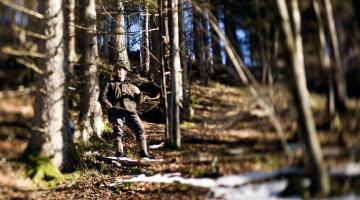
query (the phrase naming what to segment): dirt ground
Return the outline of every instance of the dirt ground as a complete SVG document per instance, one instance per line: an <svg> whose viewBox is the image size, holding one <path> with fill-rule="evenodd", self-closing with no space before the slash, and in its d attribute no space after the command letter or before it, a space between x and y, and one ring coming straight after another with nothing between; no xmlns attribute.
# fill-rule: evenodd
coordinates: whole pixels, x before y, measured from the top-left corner
<svg viewBox="0 0 360 200"><path fill-rule="evenodd" d="M190 120L182 122L182 148L178 150L169 150L163 147L150 151L158 158L164 159L166 162L149 164L138 166L123 166L119 167L99 161L90 152L97 152L105 156L114 156L110 141L107 143L96 141L89 146L77 145L79 151L86 168L66 175L64 180L54 186L49 186L45 184L35 185L25 176L23 164L19 163L17 159L26 146L26 142L29 138L29 123L33 114L31 107L32 99L29 92L15 93L3 93L0 97L0 117L2 121L0 125L0 199L171 199L208 199L213 196L209 189L174 183L170 184L148 183L136 183L126 184L115 187L109 186L117 178L126 179L138 174L154 175L160 173L180 172L183 177L216 177L233 174L239 174L261 170L272 170L287 166L301 166L303 162L303 151L294 151L291 158L287 158L284 153L278 136L270 122L257 103L244 88L226 86L216 83L211 83L208 87L195 84L191 87L193 116ZM323 120L324 98L317 95L312 103L321 141L323 147L332 146L340 150L334 154L325 155L327 166L348 162L352 160L359 160L359 148L360 144L359 123L360 103L355 101L352 111L342 117L343 134L336 134L325 131ZM284 87L277 86L272 101L275 102L275 109L279 115L288 142L296 142L299 138L296 133L297 125L291 99ZM145 122L148 137L149 145L158 144L164 141L164 124ZM134 136L128 130L125 139L125 147L130 158L138 159ZM15 125L11 123L14 118L20 123Z"/></svg>

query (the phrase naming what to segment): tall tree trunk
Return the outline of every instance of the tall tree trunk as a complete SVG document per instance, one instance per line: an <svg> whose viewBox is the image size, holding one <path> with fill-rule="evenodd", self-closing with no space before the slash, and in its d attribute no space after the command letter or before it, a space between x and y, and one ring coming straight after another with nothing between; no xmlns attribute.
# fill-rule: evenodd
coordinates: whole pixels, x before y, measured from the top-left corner
<svg viewBox="0 0 360 200"><path fill-rule="evenodd" d="M101 45L101 49L102 57L104 58L108 58L110 57L109 46L110 38L109 34L106 34L102 36L103 40L103 44ZM110 28L108 21L108 18L105 18L106 20L101 21L100 24L102 31L108 32Z"/></svg>
<svg viewBox="0 0 360 200"><path fill-rule="evenodd" d="M150 16L149 9L147 2L144 6L144 13L145 15L143 21L143 56L144 54L143 61L143 69L145 73L149 73L150 67L150 47L149 40L150 42L149 33L149 14Z"/></svg>
<svg viewBox="0 0 360 200"><path fill-rule="evenodd" d="M170 124L168 102L167 87L166 76L165 71L166 73L165 66L165 57L164 53L165 49L165 38L166 40L165 31L165 16L164 11L166 7L162 4L166 1L168 0L157 0L158 6L158 11L159 15L158 19L159 23L159 29L160 53L159 60L161 67L162 80L161 83L161 93L162 99L161 97L161 102L164 106L165 120L165 136L166 142L169 146L170 142L170 127L169 129Z"/></svg>
<svg viewBox="0 0 360 200"><path fill-rule="evenodd" d="M180 50L181 62L182 70L182 74L183 92L182 90L183 96L182 107L183 115L184 119L189 119L191 114L190 107L190 87L188 69L188 50L186 44L186 39L184 29L184 0L179 0L178 4L179 10L179 40L180 46L179 44Z"/></svg>
<svg viewBox="0 0 360 200"><path fill-rule="evenodd" d="M269 71L270 66L268 58L266 55L267 54L266 47L262 30L262 21L260 17L260 4L259 0L256 0L255 2L256 8L256 12L257 30L257 34L259 41L260 51L262 67L262 84L265 85L266 83L267 75L270 70Z"/></svg>
<svg viewBox="0 0 360 200"><path fill-rule="evenodd" d="M319 28L319 32L320 50L319 48L320 61L322 68L323 68L326 75L327 87L327 116L328 114L327 119L330 125L330 127L333 127L336 116L335 104L334 91L334 87L332 82L333 78L332 79L333 75L331 69L330 57L326 51L327 46L325 45L327 44L326 39L325 32L324 23L322 19L320 8L318 1L319 0L312 0L314 9L318 23Z"/></svg>
<svg viewBox="0 0 360 200"><path fill-rule="evenodd" d="M352 2L354 9L355 14L357 23L358 25L359 30L360 28L360 1L356 0L352 0Z"/></svg>
<svg viewBox="0 0 360 200"><path fill-rule="evenodd" d="M40 41L39 50L47 55L46 57L38 60L38 66L44 73L37 78L36 89L34 128L26 152L36 156L40 155L48 157L54 166L58 167L63 170L69 170L74 168L77 161L77 153L74 144L70 137L69 115L68 108L68 84L66 76L68 72L68 65L64 65L63 36L63 20L62 1L59 0L39 1L39 11L45 15L45 19L41 27L41 33L49 37L49 39Z"/></svg>
<svg viewBox="0 0 360 200"><path fill-rule="evenodd" d="M151 13L152 17L150 19L150 27L153 31L152 30L150 34L151 42L151 52L152 56L150 56L150 63L156 70L160 69L161 68L157 66L160 66L160 53L161 43L160 38L162 39L159 34L160 34L160 28L161 24L159 20L159 17L157 17L155 12L153 12ZM155 29L159 28L158 29L158 30Z"/></svg>
<svg viewBox="0 0 360 200"><path fill-rule="evenodd" d="M306 84L306 80L304 64L303 50L301 32L301 18L298 6L298 0L291 0L292 14L295 30L292 30L290 19L287 8L286 1L284 0L277 0L277 5L281 15L283 28L286 38L286 43L291 55L292 67L295 83L295 95L294 97L296 101L298 109L300 123L302 127L302 132L301 132L306 144L306 148L310 163L310 170L312 182L312 186L316 191L326 195L330 190L329 178L325 168L323 158L319 141L316 134L316 131L312 113L310 106L310 99L308 90Z"/></svg>
<svg viewBox="0 0 360 200"><path fill-rule="evenodd" d="M228 38L235 49L237 54L241 57L242 57L242 55L236 33L236 25L232 6L233 2L230 0L228 0L223 2L224 6L224 19L225 33ZM232 62L228 55L227 57L226 62L227 67L232 65Z"/></svg>
<svg viewBox="0 0 360 200"><path fill-rule="evenodd" d="M178 0L169 0L169 6L171 15L169 17L170 38L171 54L171 83L172 89L171 93L170 110L170 126L171 146L178 148L181 148L181 144L180 121L180 110L182 87L182 77L180 61L179 46L179 34L178 15L179 17L178 8Z"/></svg>
<svg viewBox="0 0 360 200"><path fill-rule="evenodd" d="M96 13L95 0L83 0L82 3L81 15L84 20L84 25L86 28L82 35L82 55L81 59L82 71L82 87L80 103L80 128L81 138L86 144L90 137L94 135L100 137L102 132L103 125L102 118L102 112L100 103L98 102L99 92L99 68L97 64L98 54L98 49L96 31Z"/></svg>
<svg viewBox="0 0 360 200"><path fill-rule="evenodd" d="M75 0L65 0L64 3L65 4L64 9L64 16L65 24L64 28L65 34L64 45L65 49L64 54L65 52L65 63L70 66L68 66L68 67L72 73L73 72L73 68L75 63L76 63L77 59L75 48Z"/></svg>
<svg viewBox="0 0 360 200"><path fill-rule="evenodd" d="M207 14L203 15L202 16L202 33L203 45L204 59L204 63L207 75L208 74L209 74L213 72L213 71L210 65L210 44L209 40L210 36L210 33L208 29L208 20L207 15L209 12L209 8L205 8L204 12L207 13Z"/></svg>
<svg viewBox="0 0 360 200"><path fill-rule="evenodd" d="M335 92L335 103L338 110L346 110L347 100L348 100L346 88L345 71L344 67L342 64L342 62L340 54L339 44L333 15L332 6L330 0L324 0L325 9L331 38L331 42L333 53L335 60L335 70L334 68L335 74L334 78Z"/></svg>
<svg viewBox="0 0 360 200"><path fill-rule="evenodd" d="M164 65L165 71L171 70L170 69L170 55L171 57L170 48L170 42L169 44L170 39L170 35L169 18L170 14L169 13L171 9L168 7L170 7L169 2L168 0L163 0L163 5L162 3L163 9L163 21L162 25L163 29L163 47Z"/></svg>
<svg viewBox="0 0 360 200"><path fill-rule="evenodd" d="M119 62L123 63L129 66L130 68L130 63L127 50L126 43L126 30L124 12L124 7L123 0L113 0L114 7L117 12L114 16L113 14L114 19L112 21L112 29L115 33L116 34L112 35L111 41L110 56L111 56L110 60L113 64Z"/></svg>
<svg viewBox="0 0 360 200"><path fill-rule="evenodd" d="M213 60L213 64L214 66L218 66L222 64L222 59L220 43L220 39L213 28L211 28L212 35L211 33L212 39L212 49L213 57L212 55ZM220 0L212 0L211 2L212 6L211 8L211 12L215 18L217 23L218 23L219 19L219 14Z"/></svg>
<svg viewBox="0 0 360 200"><path fill-rule="evenodd" d="M194 50L196 67L198 71L200 79L204 84L208 84L208 77L204 59L204 51L202 35L201 28L201 14L193 8L193 28L194 40L193 38ZM197 1L193 2L196 3L196 2Z"/></svg>

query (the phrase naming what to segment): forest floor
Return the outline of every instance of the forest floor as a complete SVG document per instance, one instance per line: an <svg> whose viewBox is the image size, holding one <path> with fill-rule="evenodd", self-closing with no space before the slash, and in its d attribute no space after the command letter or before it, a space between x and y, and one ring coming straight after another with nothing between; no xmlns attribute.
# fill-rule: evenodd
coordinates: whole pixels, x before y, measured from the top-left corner
<svg viewBox="0 0 360 200"><path fill-rule="evenodd" d="M277 134L269 120L245 88L227 86L216 83L212 83L207 86L196 84L191 87L193 118L181 123L182 141L182 146L180 150L169 150L163 147L152 149L151 153L165 162L144 163L137 166L118 166L99 161L94 157L95 152L105 156L113 156L114 152L110 141L106 142L95 141L89 146L78 145L78 149L86 168L66 175L65 179L53 186L43 183L35 184L25 176L25 166L18 162L18 158L24 149L29 138L29 129L26 124L30 121L33 114L31 106L32 100L28 91L16 92L4 92L0 96L0 199L150 199L212 199L214 194L209 188L193 186L177 182L167 183L155 183L141 182L113 184L117 180L129 179L140 174L150 176L158 174L180 173L182 178L216 178L228 175L262 171L272 171L286 167L303 166L304 161L303 156L304 152L302 148L297 148L298 137L296 133L297 125L291 99L287 90L280 86L275 87L274 94L275 109L280 116L281 123L285 133L285 137L292 148L292 158L286 157ZM360 103L355 101L350 112L341 116L343 134L337 134L326 131L323 114L325 99L319 95L313 95L312 103L318 129L318 133L324 152L327 169L331 168L360 160L360 136L359 131ZM145 127L147 131L149 146L164 143L164 124L145 122ZM360 183L355 177L347 179L336 179L339 183L331 182L334 187L332 194L338 195L360 191L356 191ZM125 137L125 147L131 158L138 159L135 140L130 132ZM11 123L16 120L16 124Z"/></svg>

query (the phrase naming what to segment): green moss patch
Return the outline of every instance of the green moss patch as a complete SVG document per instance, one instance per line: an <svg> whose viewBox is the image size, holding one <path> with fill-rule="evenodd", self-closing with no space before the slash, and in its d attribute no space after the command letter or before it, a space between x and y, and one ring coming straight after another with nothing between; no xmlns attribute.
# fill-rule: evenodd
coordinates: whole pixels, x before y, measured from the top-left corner
<svg viewBox="0 0 360 200"><path fill-rule="evenodd" d="M53 165L48 157L44 156L39 156L35 157L33 156L29 156L27 160L26 171L27 175L37 184L42 184L40 183L44 181L47 182L50 186L55 185L62 181L64 177L60 170L54 166Z"/></svg>

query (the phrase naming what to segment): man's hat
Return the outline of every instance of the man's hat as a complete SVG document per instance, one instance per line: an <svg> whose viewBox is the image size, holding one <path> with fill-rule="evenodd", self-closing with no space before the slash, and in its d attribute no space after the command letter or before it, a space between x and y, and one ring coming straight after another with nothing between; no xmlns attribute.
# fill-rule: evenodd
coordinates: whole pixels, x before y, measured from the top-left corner
<svg viewBox="0 0 360 200"><path fill-rule="evenodd" d="M127 70L128 71L132 71L130 65L126 63L122 62L117 62L115 65L115 66L113 70L114 71L119 68L122 68Z"/></svg>

